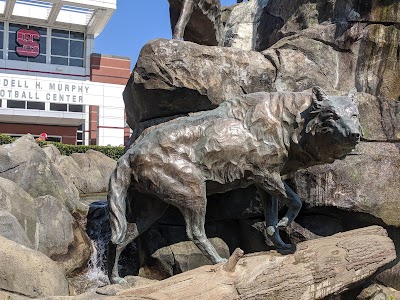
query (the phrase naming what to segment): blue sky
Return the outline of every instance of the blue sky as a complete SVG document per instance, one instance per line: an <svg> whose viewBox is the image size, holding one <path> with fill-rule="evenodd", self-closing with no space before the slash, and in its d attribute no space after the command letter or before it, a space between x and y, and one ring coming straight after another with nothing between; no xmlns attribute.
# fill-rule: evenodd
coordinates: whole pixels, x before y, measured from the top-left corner
<svg viewBox="0 0 400 300"><path fill-rule="evenodd" d="M103 54L109 54L128 57L131 57L131 69L135 64L140 50L145 43L154 38L171 38L171 32L169 18L169 7L168 0L117 0L117 9L101 34L95 40L95 52ZM221 5L230 5L236 3L236 0L221 0Z"/></svg>

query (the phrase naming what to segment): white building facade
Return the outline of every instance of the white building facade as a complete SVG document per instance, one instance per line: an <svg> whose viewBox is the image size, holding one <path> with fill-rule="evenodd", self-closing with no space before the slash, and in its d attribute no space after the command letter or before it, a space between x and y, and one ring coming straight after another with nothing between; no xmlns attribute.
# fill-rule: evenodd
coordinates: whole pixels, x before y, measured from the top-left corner
<svg viewBox="0 0 400 300"><path fill-rule="evenodd" d="M93 53L95 37L103 30L116 8L116 0L48 0L44 1L28 0L0 0L0 133L15 136L19 136L28 133L35 135L46 132L50 140L71 144L123 145L130 134L125 122L122 94L130 72L130 59Z"/></svg>

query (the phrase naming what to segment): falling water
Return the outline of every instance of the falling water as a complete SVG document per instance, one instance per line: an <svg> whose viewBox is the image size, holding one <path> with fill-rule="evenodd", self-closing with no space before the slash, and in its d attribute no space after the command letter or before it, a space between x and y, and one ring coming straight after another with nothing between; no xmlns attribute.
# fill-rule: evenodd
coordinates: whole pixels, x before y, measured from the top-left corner
<svg viewBox="0 0 400 300"><path fill-rule="evenodd" d="M76 295L84 292L96 290L99 287L109 284L106 268L106 257L107 245L111 237L111 231L109 226L107 206L106 201L97 201L89 204L89 211L87 219L87 234L91 240L92 250L92 254L88 263L88 267L84 273L74 277L70 281L71 285L74 286Z"/></svg>

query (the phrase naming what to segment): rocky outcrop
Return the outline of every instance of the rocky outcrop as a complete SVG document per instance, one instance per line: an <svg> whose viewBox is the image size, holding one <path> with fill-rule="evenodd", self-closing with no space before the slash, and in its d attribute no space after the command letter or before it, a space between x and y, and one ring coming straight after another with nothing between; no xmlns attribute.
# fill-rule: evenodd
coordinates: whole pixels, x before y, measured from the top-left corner
<svg viewBox="0 0 400 300"><path fill-rule="evenodd" d="M79 194L75 186L60 173L46 154L35 141L32 136L29 134L18 139L11 144L0 146L0 161L2 162L0 166L0 177L8 179L15 183L31 196L35 198L40 196L51 195L58 199L67 207L71 214L78 218L82 218L86 216L88 208L79 201Z"/></svg>
<svg viewBox="0 0 400 300"><path fill-rule="evenodd" d="M295 243L330 235L342 230L376 224L385 226L398 234L400 224L398 217L400 206L397 196L400 192L399 177L400 156L398 151L400 144L400 57L400 3L395 0L382 1L378 0L360 1L325 0L319 1L255 0L236 5L224 10L223 19L225 25L225 47L208 47L187 42L158 40L151 41L143 48L124 94L128 122L134 131L132 141L146 128L194 111L211 109L226 99L257 91L304 91L315 85L320 86L333 95L345 95L355 88L363 132L362 143L351 155L330 165L313 167L299 172L288 178L288 183L297 191L304 203L303 210L285 238ZM211 237L221 237L231 249L246 244L246 252L272 249L264 244L262 211L253 190L249 188L238 196L239 202L228 202L228 196L209 197L206 222L207 234ZM183 224L179 213L167 211L166 215L146 233L140 237L138 250L141 264L152 268L150 257L153 253L186 239ZM399 270L398 259L391 268L378 275L380 282L400 290ZM240 216L239 209L248 213Z"/></svg>
<svg viewBox="0 0 400 300"><path fill-rule="evenodd" d="M47 296L64 296L69 294L68 284L65 276L60 267L52 260L40 252L25 247L5 238L0 236L0 286L0 290L6 291L20 295L26 296L32 298L37 298Z"/></svg>

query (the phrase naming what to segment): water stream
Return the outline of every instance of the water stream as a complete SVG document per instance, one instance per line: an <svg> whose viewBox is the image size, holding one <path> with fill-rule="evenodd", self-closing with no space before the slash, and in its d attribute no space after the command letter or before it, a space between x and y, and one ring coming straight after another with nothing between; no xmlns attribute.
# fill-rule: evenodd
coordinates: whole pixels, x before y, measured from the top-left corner
<svg viewBox="0 0 400 300"><path fill-rule="evenodd" d="M88 266L84 273L77 275L70 279L70 283L74 288L77 295L89 291L94 291L99 287L109 284L106 268L106 257L107 245L111 237L111 233L109 225L107 205L106 198L106 194L99 194L81 198L81 201L88 205L89 205L89 212L87 218L87 225L86 230L91 241L93 252L89 261Z"/></svg>

